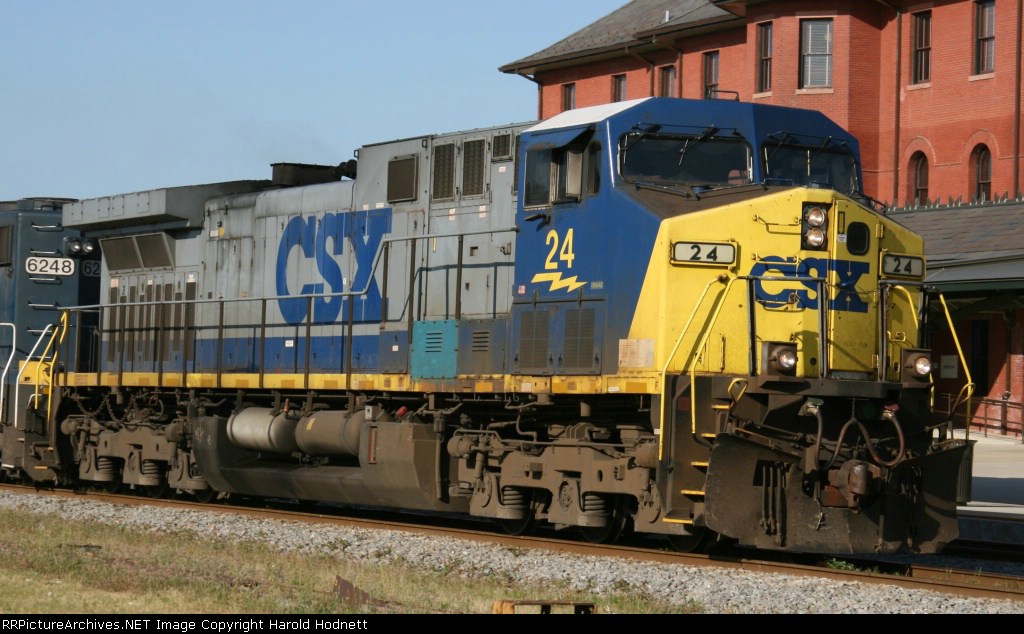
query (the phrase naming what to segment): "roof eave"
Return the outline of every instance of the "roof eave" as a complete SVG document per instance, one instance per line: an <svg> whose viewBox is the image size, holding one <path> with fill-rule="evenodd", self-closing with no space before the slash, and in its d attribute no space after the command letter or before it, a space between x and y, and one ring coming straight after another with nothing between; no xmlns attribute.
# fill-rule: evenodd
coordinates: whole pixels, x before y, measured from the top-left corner
<svg viewBox="0 0 1024 634"><path fill-rule="evenodd" d="M542 60L521 64L515 62L499 67L499 72L529 76L534 76L538 73L578 65L585 62L596 62L626 54L637 54L667 48L664 44L658 43L658 39L673 35L696 35L720 30L722 26L738 22L743 23L742 19L735 16L719 16L697 22L693 22L682 25L672 25L636 32L636 39L603 47L551 56Z"/></svg>
<svg viewBox="0 0 1024 634"><path fill-rule="evenodd" d="M539 61L524 64L512 63L499 67L499 72L523 75L533 75L540 72L578 65L584 60L592 62L619 56L625 53L651 50L661 47L648 40L635 40L630 42L617 44L604 47L552 56Z"/></svg>
<svg viewBox="0 0 1024 634"><path fill-rule="evenodd" d="M651 38L675 34L686 35L697 35L718 30L716 27L734 22L745 23L745 19L734 15L722 15L683 24L666 24L650 29L638 32L634 34L638 39Z"/></svg>
<svg viewBox="0 0 1024 634"><path fill-rule="evenodd" d="M767 0L712 0L712 4L716 7L742 17L746 16L748 6L765 2Z"/></svg>

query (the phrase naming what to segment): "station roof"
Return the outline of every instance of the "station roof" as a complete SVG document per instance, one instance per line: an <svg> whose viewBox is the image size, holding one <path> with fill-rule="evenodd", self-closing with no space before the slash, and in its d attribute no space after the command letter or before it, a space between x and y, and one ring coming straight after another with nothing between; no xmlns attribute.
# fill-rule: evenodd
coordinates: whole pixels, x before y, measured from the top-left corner
<svg viewBox="0 0 1024 634"><path fill-rule="evenodd" d="M928 265L927 282L953 298L956 303L956 318L965 318L971 314L1024 308L1024 197L985 203L959 204L889 211L890 217L923 236Z"/></svg>
<svg viewBox="0 0 1024 634"><path fill-rule="evenodd" d="M654 44L660 34L699 30L726 22L742 20L733 13L717 7L707 0L634 0L563 39L538 52L500 67L500 72L527 75L534 74L543 68L556 68L563 65L575 65L585 58L600 59L604 56L621 55L624 49L633 50Z"/></svg>

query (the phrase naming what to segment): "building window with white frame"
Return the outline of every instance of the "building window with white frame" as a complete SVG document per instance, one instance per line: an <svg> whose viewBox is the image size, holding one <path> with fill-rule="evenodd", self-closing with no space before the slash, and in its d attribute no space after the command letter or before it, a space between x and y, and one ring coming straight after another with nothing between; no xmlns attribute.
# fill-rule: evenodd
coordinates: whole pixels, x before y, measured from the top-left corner
<svg viewBox="0 0 1024 634"><path fill-rule="evenodd" d="M801 43L800 88L830 88L832 84L832 58L833 20L829 18L821 19L807 19L801 20Z"/></svg>
<svg viewBox="0 0 1024 634"><path fill-rule="evenodd" d="M982 0L975 3L975 47L974 74L984 74L994 72L995 43L995 0Z"/></svg>

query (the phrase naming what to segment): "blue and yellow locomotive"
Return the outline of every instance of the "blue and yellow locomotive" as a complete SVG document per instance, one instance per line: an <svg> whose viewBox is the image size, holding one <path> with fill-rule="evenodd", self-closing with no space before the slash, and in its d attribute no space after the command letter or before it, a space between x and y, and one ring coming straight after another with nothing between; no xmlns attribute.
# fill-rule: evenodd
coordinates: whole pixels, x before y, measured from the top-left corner
<svg viewBox="0 0 1024 634"><path fill-rule="evenodd" d="M857 140L818 112L726 101L650 98L570 111L539 123L510 125L366 145L340 167L275 164L274 179L165 189L83 201L66 206L64 224L100 242L103 258L101 302L68 311L58 356L87 337L98 341L95 365L50 360L31 407L52 450L17 457L31 478L41 482L83 481L162 493L169 488L198 496L264 496L466 514L492 519L514 534L541 523L578 530L588 541L614 541L627 531L669 537L679 548L696 549L719 537L762 548L827 553L937 551L957 536L958 477L969 465L969 444L953 437L951 421L932 415L923 240L883 214L861 190Z"/></svg>

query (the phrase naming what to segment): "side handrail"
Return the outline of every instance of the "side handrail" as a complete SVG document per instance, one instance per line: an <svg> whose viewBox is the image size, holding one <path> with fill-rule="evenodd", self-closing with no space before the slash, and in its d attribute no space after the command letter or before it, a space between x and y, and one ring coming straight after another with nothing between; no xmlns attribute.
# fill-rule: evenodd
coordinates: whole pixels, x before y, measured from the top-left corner
<svg viewBox="0 0 1024 634"><path fill-rule="evenodd" d="M3 372L0 376L0 423L6 422L6 411L4 407L5 396L7 392L6 378L12 362L14 358L17 347L16 334L17 332L15 324L8 322L0 322L0 327L10 327L12 333L11 346L11 350L7 360L4 366Z"/></svg>
<svg viewBox="0 0 1024 634"><path fill-rule="evenodd" d="M942 306L952 338L956 347L961 365L964 370L967 382L961 389L956 401L950 411L949 432L952 436L953 411L962 401L965 405L965 440L969 438L971 411L970 403L975 386L965 359L963 351L957 335L954 323L943 294L938 292L938 297Z"/></svg>
<svg viewBox="0 0 1024 634"><path fill-rule="evenodd" d="M20 384L24 372L40 344L50 333L53 328L53 324L48 324L44 329L26 358L26 362L19 369L14 388L15 390L15 397L14 420L16 429L23 430L25 427L18 427L18 414L20 411Z"/></svg>
<svg viewBox="0 0 1024 634"><path fill-rule="evenodd" d="M296 301L308 299L322 299L360 297L367 295L375 281L375 276L380 262L384 244L434 239L453 238L468 236L518 232L518 226L494 229L472 231L455 234L429 234L382 239L382 245L378 247L366 282L361 289L330 293L315 293L291 295L270 295L254 297L239 297L231 298L167 300L160 303L166 306L181 305L194 305L240 303L259 301ZM151 306L152 302L140 300L133 302L82 305L73 307L74 311L93 310L115 307Z"/></svg>
<svg viewBox="0 0 1024 634"><path fill-rule="evenodd" d="M198 308L216 304L222 312L227 304L242 304L252 302L261 302L264 311L268 302L281 301L296 302L307 301L306 324L308 328L312 315L307 304L316 298L326 300L336 298L348 299L368 296L376 281L378 270L383 268L385 276L383 282L386 289L387 281L387 260L382 260L392 244L411 243L409 292L410 300L408 336L412 336L413 313L411 304L415 289L411 278L418 272L416 258L416 244L430 240L455 239L462 245L465 237L470 236L518 233L519 226L513 226L454 233L433 233L383 238L374 255L370 269L362 288L330 293L314 293L295 295L272 295L268 296L203 299L164 300L161 304L166 307L184 306ZM72 310L77 313L91 310L122 309L151 305L151 302L139 300L132 302L121 302L75 306ZM186 382L188 359L182 359L182 383ZM455 311L461 314L461 290L456 296ZM382 296L382 320L386 319L386 291ZM119 349L118 361L119 367L124 365L124 351ZM181 327L187 339L192 326L187 323ZM260 384L262 387L263 356L261 348L260 353ZM350 338L354 322L350 315L348 328ZM220 329L226 328L222 318L214 326ZM258 345L263 346L265 336L261 330ZM261 328L266 328L266 315L260 320ZM461 280L461 261L456 279ZM353 306L349 301L349 313L353 313ZM351 375L351 363L347 363L349 371ZM309 358L308 353L305 360L308 366ZM101 318L99 328L104 328ZM284 326L287 324L274 324L274 326ZM308 379L308 368L305 372Z"/></svg>

